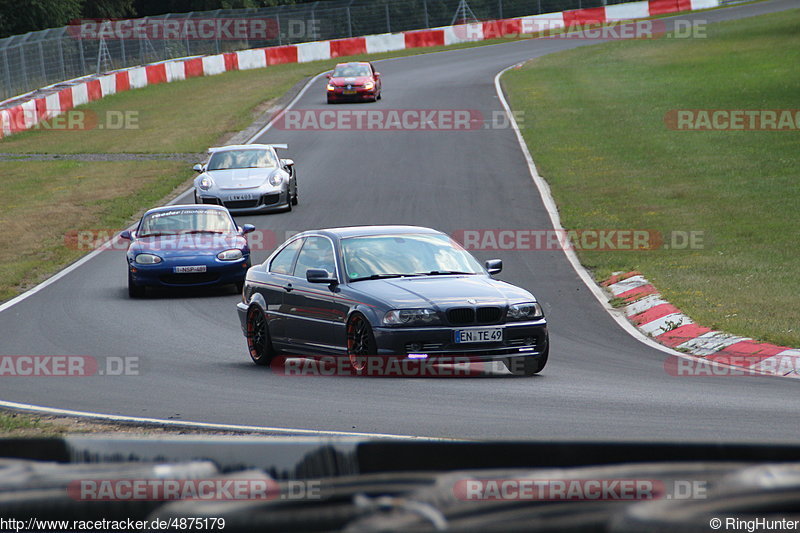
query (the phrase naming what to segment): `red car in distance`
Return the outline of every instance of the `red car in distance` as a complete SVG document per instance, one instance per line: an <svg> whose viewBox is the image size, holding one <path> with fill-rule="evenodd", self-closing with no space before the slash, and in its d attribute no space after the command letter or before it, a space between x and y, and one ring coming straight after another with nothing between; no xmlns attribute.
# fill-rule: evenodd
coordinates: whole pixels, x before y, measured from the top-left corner
<svg viewBox="0 0 800 533"><path fill-rule="evenodd" d="M327 100L328 104L342 101L375 101L381 98L381 80L380 73L376 71L370 62L351 62L336 65L332 74L325 75L329 80L327 87Z"/></svg>

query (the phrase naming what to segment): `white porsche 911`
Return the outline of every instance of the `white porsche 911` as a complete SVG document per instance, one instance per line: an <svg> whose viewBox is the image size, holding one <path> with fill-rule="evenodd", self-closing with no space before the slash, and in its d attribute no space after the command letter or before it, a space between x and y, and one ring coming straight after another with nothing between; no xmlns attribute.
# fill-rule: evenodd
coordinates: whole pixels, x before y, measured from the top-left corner
<svg viewBox="0 0 800 533"><path fill-rule="evenodd" d="M297 183L294 162L290 159L280 159L275 150L289 148L284 144L249 144L224 146L208 149L210 156L206 163L194 165L194 170L199 173L194 182L194 195L195 203L220 205L226 207L232 213L261 213L282 210L290 210L298 201Z"/></svg>

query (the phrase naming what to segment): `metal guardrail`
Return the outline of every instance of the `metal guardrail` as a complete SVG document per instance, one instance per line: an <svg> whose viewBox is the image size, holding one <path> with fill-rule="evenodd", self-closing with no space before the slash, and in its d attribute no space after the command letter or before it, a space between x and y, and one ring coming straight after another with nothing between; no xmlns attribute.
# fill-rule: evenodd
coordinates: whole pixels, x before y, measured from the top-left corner
<svg viewBox="0 0 800 533"><path fill-rule="evenodd" d="M129 24L141 24L156 28L169 24L195 24L204 19L227 21L234 19L262 19L268 22L268 31L263 35L254 37L247 35L242 38L219 35L207 39L184 34L181 38L166 38L150 35L146 37L95 38L83 36L79 25L51 29L0 39L0 101L66 80L104 71L194 55L215 54L236 50L420 29L450 25L465 15L482 20L509 18L620 3L625 0L466 0L329 0L269 8L181 13L124 21ZM120 21L107 23L120 25Z"/></svg>

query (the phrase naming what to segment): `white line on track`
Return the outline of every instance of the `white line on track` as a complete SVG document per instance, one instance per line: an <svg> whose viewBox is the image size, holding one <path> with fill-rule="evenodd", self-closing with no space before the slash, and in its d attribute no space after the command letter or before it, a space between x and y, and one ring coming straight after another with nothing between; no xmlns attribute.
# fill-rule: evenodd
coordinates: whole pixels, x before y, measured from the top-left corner
<svg viewBox="0 0 800 533"><path fill-rule="evenodd" d="M314 436L348 436L376 438L437 440L449 440L444 438L422 437L409 435L321 430L227 424L222 424L187 421L172 420L93 413L56 408L44 407L28 404L4 401L0 401L0 406L20 410L40 412L45 412L56 415L98 419L114 422L152 424L162 426L191 427L201 429L228 431L238 431L264 433L274 432L275 433Z"/></svg>

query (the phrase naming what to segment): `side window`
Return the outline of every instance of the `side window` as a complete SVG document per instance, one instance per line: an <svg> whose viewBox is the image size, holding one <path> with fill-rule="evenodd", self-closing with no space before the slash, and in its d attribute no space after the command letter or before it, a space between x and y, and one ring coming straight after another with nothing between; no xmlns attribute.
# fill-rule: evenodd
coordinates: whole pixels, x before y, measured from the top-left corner
<svg viewBox="0 0 800 533"><path fill-rule="evenodd" d="M322 269L332 274L336 273L334 254L332 244L327 238L319 237L308 237L300 252L294 272L294 276L305 278L307 269Z"/></svg>
<svg viewBox="0 0 800 533"><path fill-rule="evenodd" d="M268 270L273 273L291 275L293 264L298 251L300 248L304 239L299 238L289 244L280 251L273 259Z"/></svg>

